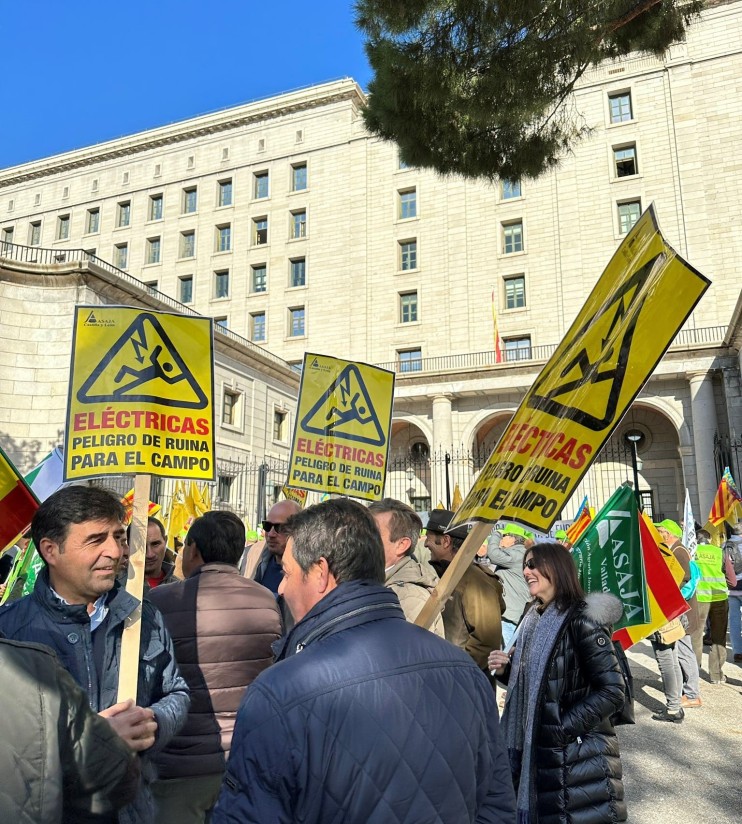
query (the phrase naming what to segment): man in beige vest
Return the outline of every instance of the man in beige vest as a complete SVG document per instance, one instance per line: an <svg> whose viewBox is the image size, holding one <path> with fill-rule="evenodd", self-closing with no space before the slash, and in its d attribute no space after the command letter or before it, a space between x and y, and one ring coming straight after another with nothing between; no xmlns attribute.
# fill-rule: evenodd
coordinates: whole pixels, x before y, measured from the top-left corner
<svg viewBox="0 0 742 824"><path fill-rule="evenodd" d="M430 569L423 566L413 553L418 541L423 522L412 508L400 501L390 498L386 498L380 501L372 503L368 507L380 532L385 556L385 585L396 593L407 620L413 622L429 598L432 590L438 582L438 578ZM429 629L441 637L445 637L442 617L438 614Z"/></svg>

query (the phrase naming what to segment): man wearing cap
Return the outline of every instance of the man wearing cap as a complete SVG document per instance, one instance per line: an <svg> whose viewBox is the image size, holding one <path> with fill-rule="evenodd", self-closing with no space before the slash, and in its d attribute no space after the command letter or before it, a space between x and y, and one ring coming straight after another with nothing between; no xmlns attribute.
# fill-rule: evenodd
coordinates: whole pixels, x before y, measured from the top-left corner
<svg viewBox="0 0 742 824"><path fill-rule="evenodd" d="M502 631L503 649L507 648L528 602L530 601L530 594L523 575L523 564L525 553L526 530L516 524L507 524L501 532L494 529L489 539L487 555L489 559L495 566L495 570L502 584L505 603L505 610L502 616Z"/></svg>
<svg viewBox="0 0 742 824"><path fill-rule="evenodd" d="M471 564L466 570L444 607L443 620L446 639L468 652L478 666L487 676L494 687L494 680L488 668L488 655L491 650L501 648L502 638L502 611L505 607L502 584L494 573L489 572L481 565ZM425 543L431 554L431 565L441 578L469 533L467 527L460 526L447 533L445 531L455 514L450 510L437 509L431 511L426 528L427 533Z"/></svg>
<svg viewBox="0 0 742 824"><path fill-rule="evenodd" d="M697 628L699 623L697 599L695 593L686 601L690 610L680 618L686 634L676 642L677 657L682 675L682 688L681 707L687 709L701 707L699 672L698 665L692 644L692 634ZM683 532L678 523L670 519L666 519L655 525L665 545L671 552L683 569L683 578L678 585L683 586L691 579L690 554L681 541Z"/></svg>

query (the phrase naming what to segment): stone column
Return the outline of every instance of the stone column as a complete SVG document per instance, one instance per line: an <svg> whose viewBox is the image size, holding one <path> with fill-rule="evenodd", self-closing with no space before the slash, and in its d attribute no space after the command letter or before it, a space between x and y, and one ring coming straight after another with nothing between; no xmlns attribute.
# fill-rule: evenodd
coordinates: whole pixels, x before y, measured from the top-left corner
<svg viewBox="0 0 742 824"><path fill-rule="evenodd" d="M689 492L694 516L700 523L702 520L699 504L699 500L695 454L695 449L692 444L678 447L682 467L683 495L684 496L686 487ZM684 505L684 497L683 498L683 503L678 502L678 511L680 518L682 518Z"/></svg>
<svg viewBox="0 0 742 824"><path fill-rule="evenodd" d="M433 435L433 442L431 446L431 457L434 469L432 476L432 494L431 507L436 507L439 501L446 507L446 468L444 457L446 451L450 453L453 447L452 407L451 396L446 394L432 395ZM453 483L451 483L451 496L453 493Z"/></svg>
<svg viewBox="0 0 742 824"><path fill-rule="evenodd" d="M701 524L705 523L713 501L717 486L716 472L714 461L714 436L717 430L717 423L714 394L711 374L707 372L691 372L689 376L691 402L693 439L698 487L699 511L696 517Z"/></svg>

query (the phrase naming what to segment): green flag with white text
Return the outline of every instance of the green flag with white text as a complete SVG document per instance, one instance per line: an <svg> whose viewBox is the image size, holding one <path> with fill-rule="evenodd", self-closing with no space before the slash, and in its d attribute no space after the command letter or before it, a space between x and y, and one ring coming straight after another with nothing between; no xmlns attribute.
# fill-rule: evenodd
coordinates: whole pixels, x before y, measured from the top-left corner
<svg viewBox="0 0 742 824"><path fill-rule="evenodd" d="M583 533L573 549L572 553L583 589L587 592L609 592L615 595L624 603L624 617L614 625L614 630L645 623L649 620L649 607L639 527L637 502L632 488L624 484L615 492Z"/></svg>

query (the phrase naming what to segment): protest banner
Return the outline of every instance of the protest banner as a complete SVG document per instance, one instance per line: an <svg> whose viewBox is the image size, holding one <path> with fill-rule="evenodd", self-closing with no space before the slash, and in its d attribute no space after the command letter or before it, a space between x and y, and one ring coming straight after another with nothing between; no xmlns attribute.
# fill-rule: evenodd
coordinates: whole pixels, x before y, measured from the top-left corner
<svg viewBox="0 0 742 824"><path fill-rule="evenodd" d="M639 529L645 574L649 611L647 623L630 625L614 631L613 639L619 642L625 650L648 636L668 622L680 616L689 609L679 590L679 584L683 576L683 569L670 550L663 552L660 547L661 539L647 516L643 513L639 519Z"/></svg>
<svg viewBox="0 0 742 824"><path fill-rule="evenodd" d="M213 401L213 328L211 319L116 306L78 306L75 311L64 454L64 481L134 473L129 568L126 590L141 603L127 619L122 637L118 694L118 701L137 697L144 570L151 475L199 480L215 479L215 453Z"/></svg>
<svg viewBox="0 0 742 824"><path fill-rule="evenodd" d="M282 490L285 499L295 502L302 509L305 507L308 494L306 490L302 489L293 489L283 485Z"/></svg>
<svg viewBox="0 0 742 824"><path fill-rule="evenodd" d="M64 481L120 474L137 473L202 480L215 479L213 408L213 323L211 319L122 307L77 306L75 314L64 452Z"/></svg>
<svg viewBox="0 0 742 824"><path fill-rule="evenodd" d="M691 559L695 559L697 548L697 543L695 522L695 518L693 514L689 491L686 486L685 492L685 496L682 527L683 531L682 543L687 549Z"/></svg>
<svg viewBox="0 0 742 824"><path fill-rule="evenodd" d="M394 372L374 366L306 352L304 359L294 435L289 463L287 487L323 493L335 493L365 500L378 500L383 496L394 390Z"/></svg>
<svg viewBox="0 0 742 824"><path fill-rule="evenodd" d="M514 520L544 534L548 532L599 452L655 368L683 324L711 282L681 258L663 238L650 205L623 240L563 340L532 385L451 522L450 528L474 522L473 528L415 622L427 628L455 588L493 524L501 520Z"/></svg>
<svg viewBox="0 0 742 824"><path fill-rule="evenodd" d="M474 521L495 522L500 519L512 519L546 533L626 411L711 282L682 259L664 240L651 205L623 240L556 351L533 383L453 520L451 527Z"/></svg>

